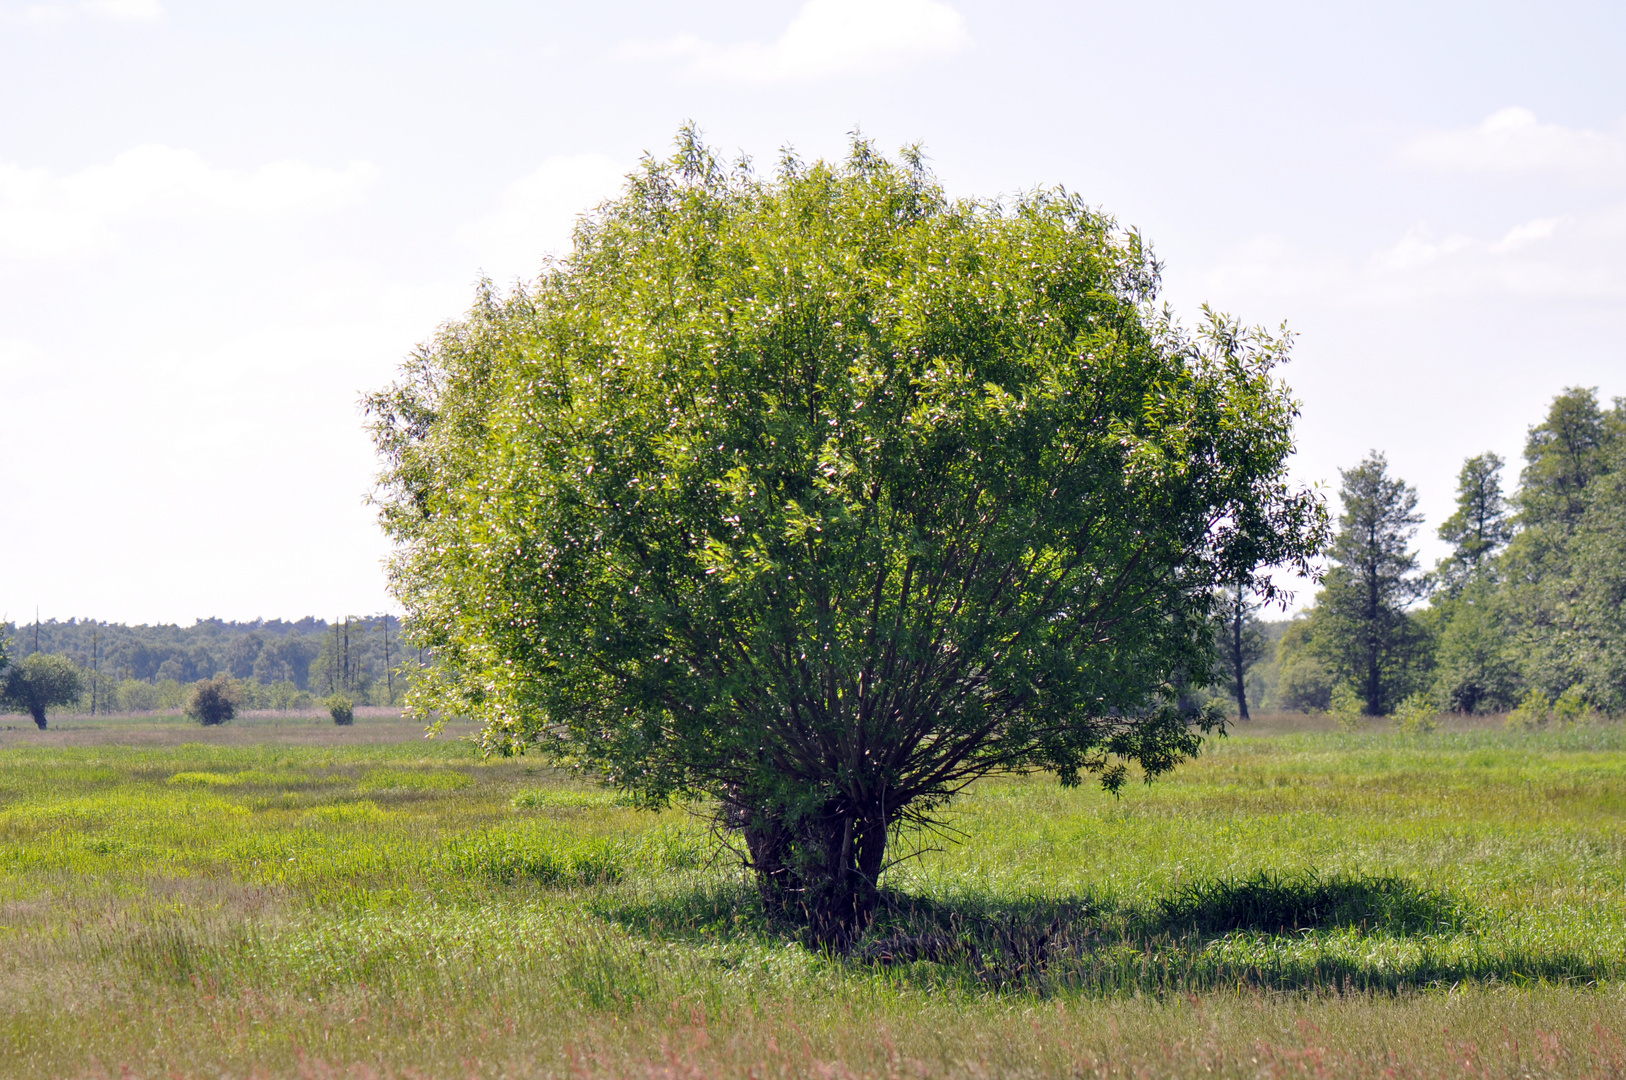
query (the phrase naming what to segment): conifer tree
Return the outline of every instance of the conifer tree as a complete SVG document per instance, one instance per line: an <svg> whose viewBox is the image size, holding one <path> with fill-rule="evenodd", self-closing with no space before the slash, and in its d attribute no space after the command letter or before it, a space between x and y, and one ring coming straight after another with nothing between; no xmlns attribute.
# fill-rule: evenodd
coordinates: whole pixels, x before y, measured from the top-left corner
<svg viewBox="0 0 1626 1080"><path fill-rule="evenodd" d="M1480 576L1490 568L1492 558L1511 538L1512 528L1501 487L1501 472L1505 463L1497 454L1488 452L1467 459L1459 473L1455 512L1439 526L1438 535L1453 546L1453 554L1441 563L1439 575L1449 592L1455 594L1468 581Z"/></svg>
<svg viewBox="0 0 1626 1080"><path fill-rule="evenodd" d="M1335 678L1355 690L1368 715L1384 715L1413 687L1420 667L1426 664L1425 635L1406 609L1429 589L1427 578L1417 573L1417 556L1408 546L1422 520L1416 509L1417 492L1400 479L1389 477L1386 456L1374 450L1355 469L1341 470L1343 513L1329 553L1335 564L1326 575L1314 615L1313 641Z"/></svg>

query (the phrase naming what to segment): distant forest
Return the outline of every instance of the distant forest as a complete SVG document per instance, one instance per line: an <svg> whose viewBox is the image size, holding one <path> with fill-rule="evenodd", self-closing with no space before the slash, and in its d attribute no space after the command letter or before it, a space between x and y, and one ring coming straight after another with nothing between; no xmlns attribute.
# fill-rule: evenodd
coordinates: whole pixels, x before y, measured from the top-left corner
<svg viewBox="0 0 1626 1080"><path fill-rule="evenodd" d="M392 615L325 620L309 617L291 622L279 619L235 622L208 617L186 627L170 624L134 625L74 619L3 625L13 662L39 651L67 656L84 670L86 687L82 711L140 711L178 706L191 682L221 675L240 681L246 706L261 708L309 708L321 697L341 692L359 703L397 704L406 689L408 671L423 659L401 642L401 621Z"/></svg>

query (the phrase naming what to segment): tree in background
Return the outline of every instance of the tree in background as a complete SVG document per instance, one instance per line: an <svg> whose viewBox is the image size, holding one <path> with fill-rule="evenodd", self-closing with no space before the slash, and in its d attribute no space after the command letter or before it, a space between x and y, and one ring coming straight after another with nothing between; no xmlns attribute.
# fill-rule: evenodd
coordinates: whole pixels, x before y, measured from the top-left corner
<svg viewBox="0 0 1626 1080"><path fill-rule="evenodd" d="M1274 705L1279 708L1305 712L1322 712L1331 708L1334 679L1319 655L1313 633L1317 621L1313 607L1308 613L1301 614L1290 620L1277 644L1275 659L1277 667Z"/></svg>
<svg viewBox="0 0 1626 1080"><path fill-rule="evenodd" d="M1433 600L1428 616L1436 632L1434 696L1452 710L1468 713L1509 708L1516 703L1519 685L1517 667L1503 628L1497 602L1497 557L1514 533L1501 485L1502 458L1492 452L1466 459L1459 473L1455 512L1437 529L1440 537L1453 545L1452 554L1438 564L1436 575L1442 587Z"/></svg>
<svg viewBox="0 0 1626 1080"><path fill-rule="evenodd" d="M1521 488L1518 496L1521 524L1528 528L1538 524L1568 530L1586 509L1584 493L1590 481L1604 469L1607 447L1617 433L1618 423L1611 425L1598 403L1595 388L1571 387L1555 398L1544 421L1529 430L1525 451L1526 465L1521 475Z"/></svg>
<svg viewBox="0 0 1626 1080"><path fill-rule="evenodd" d="M1355 468L1341 471L1343 512L1329 554L1335 565L1327 572L1312 615L1313 645L1335 681L1348 685L1362 700L1367 715L1384 715L1415 686L1420 666L1426 666L1426 635L1407 609L1428 591L1428 580L1417 573L1417 556L1408 546L1423 518L1416 511L1416 490L1388 474L1385 456L1375 450Z"/></svg>
<svg viewBox="0 0 1626 1080"><path fill-rule="evenodd" d="M1268 642L1256 614L1260 605L1248 601L1248 585L1238 584L1222 590L1218 633L1220 637L1219 654L1223 671L1231 685L1232 695L1237 705L1239 719L1247 721L1250 717L1246 685L1247 673L1267 654Z"/></svg>
<svg viewBox="0 0 1626 1080"><path fill-rule="evenodd" d="M1439 565L1437 575L1449 594L1455 594L1467 583L1488 571L1495 556L1512 536L1513 531L1501 485L1501 473L1505 463L1498 455L1489 452L1467 459L1459 473L1455 512L1439 526L1438 536L1453 546L1452 554Z"/></svg>
<svg viewBox="0 0 1626 1080"><path fill-rule="evenodd" d="M45 653L34 653L6 669L0 689L0 697L9 706L27 711L41 730L47 729L47 709L76 702L82 690L82 670L66 657Z"/></svg>
<svg viewBox="0 0 1626 1080"><path fill-rule="evenodd" d="M1530 429L1519 493L1516 497L1518 531L1497 567L1502 583L1495 600L1501 631L1515 651L1523 687L1553 700L1577 686L1600 708L1626 698L1626 694L1608 674L1614 649L1610 595L1623 556L1615 538L1613 508L1620 488L1609 478L1623 466L1626 402L1617 399L1612 410L1604 412L1591 389L1570 388L1555 398L1544 421Z"/></svg>
<svg viewBox="0 0 1626 1080"><path fill-rule="evenodd" d="M1604 469L1590 482L1586 497L1587 507L1576 527L1572 548L1572 592L1574 599L1571 629L1579 674L1578 684L1587 700L1594 706L1618 714L1626 711L1626 440L1616 440Z"/></svg>
<svg viewBox="0 0 1626 1080"><path fill-rule="evenodd" d="M708 795L740 838L769 909L806 921L814 939L841 945L868 921L893 828L922 820L980 775L1046 768L1071 785L1090 772L1116 790L1136 764L1151 777L1194 753L1216 714L1184 714L1175 705L1180 680L1212 680L1214 590L1274 561L1305 569L1325 526L1319 499L1286 484L1296 405L1272 373L1288 342L1211 315L1193 338L1152 312L1159 270L1139 238L1063 192L1035 192L1007 208L948 200L914 154L895 166L859 140L844 166L804 165L787 154L775 182L723 166L688 132L672 165L647 162L622 197L579 225L573 257L503 301L484 288L472 312L408 360L401 383L369 400L385 471L381 519L397 545L392 579L418 640L436 650L412 704L483 719L483 746L506 753L538 746L656 804L674 795Z"/></svg>

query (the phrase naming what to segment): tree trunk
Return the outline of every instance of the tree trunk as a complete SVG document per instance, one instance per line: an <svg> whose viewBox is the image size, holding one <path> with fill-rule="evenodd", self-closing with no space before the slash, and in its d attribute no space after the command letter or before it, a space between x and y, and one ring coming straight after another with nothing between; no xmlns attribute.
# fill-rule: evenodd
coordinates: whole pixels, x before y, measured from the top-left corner
<svg viewBox="0 0 1626 1080"><path fill-rule="evenodd" d="M879 898L878 879L884 863L889 829L882 813L860 813L848 807L827 807L825 812L790 822L781 811L743 810L737 815L759 891L769 910L806 924L813 942L842 952L871 924Z"/></svg>
<svg viewBox="0 0 1626 1080"><path fill-rule="evenodd" d="M1237 591L1237 602L1233 620L1232 646L1233 668L1235 676L1235 694L1239 709L1239 720L1246 721L1250 719L1246 697L1244 660L1242 642L1242 638L1245 609L1244 605L1245 593L1243 587L1239 585Z"/></svg>
<svg viewBox="0 0 1626 1080"><path fill-rule="evenodd" d="M30 705L30 713L36 724L40 730L47 730L47 720L44 706L40 705Z"/></svg>

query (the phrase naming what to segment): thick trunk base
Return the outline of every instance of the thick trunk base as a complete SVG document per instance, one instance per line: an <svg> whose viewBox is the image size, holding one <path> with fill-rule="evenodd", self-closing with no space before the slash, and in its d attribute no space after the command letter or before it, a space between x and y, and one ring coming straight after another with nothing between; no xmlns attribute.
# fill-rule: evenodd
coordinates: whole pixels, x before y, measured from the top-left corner
<svg viewBox="0 0 1626 1080"><path fill-rule="evenodd" d="M879 899L878 880L885 853L888 828L837 812L789 823L783 816L757 812L746 814L741 830L749 852L749 863L765 906L773 914L804 926L811 944L844 952L871 926Z"/></svg>

